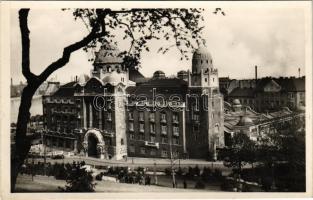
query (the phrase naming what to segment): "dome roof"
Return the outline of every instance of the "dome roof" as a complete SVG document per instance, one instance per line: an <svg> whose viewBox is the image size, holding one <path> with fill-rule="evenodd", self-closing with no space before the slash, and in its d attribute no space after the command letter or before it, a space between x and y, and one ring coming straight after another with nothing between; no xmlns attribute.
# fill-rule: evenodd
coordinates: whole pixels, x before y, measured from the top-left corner
<svg viewBox="0 0 313 200"><path fill-rule="evenodd" d="M234 105L241 105L240 100L238 99L234 99L232 103Z"/></svg>
<svg viewBox="0 0 313 200"><path fill-rule="evenodd" d="M200 73L202 69L204 70L208 70L208 68L212 68L213 67L212 63L213 63L212 57L209 51L205 47L201 46L193 53L192 62L192 72L195 73Z"/></svg>
<svg viewBox="0 0 313 200"><path fill-rule="evenodd" d="M193 54L193 59L212 59L212 57L210 53L207 49L206 47L202 46L198 48Z"/></svg>
<svg viewBox="0 0 313 200"><path fill-rule="evenodd" d="M238 121L237 126L242 126L253 125L253 123L252 119L247 116L241 116L239 122Z"/></svg>
<svg viewBox="0 0 313 200"><path fill-rule="evenodd" d="M180 75L184 75L188 74L187 71L183 70L180 71L176 74Z"/></svg>
<svg viewBox="0 0 313 200"><path fill-rule="evenodd" d="M98 64L115 63L122 63L123 61L122 57L118 55L121 53L120 52L117 47L111 44L107 43L103 43L101 47L98 52L95 52L95 59L94 64Z"/></svg>
<svg viewBox="0 0 313 200"><path fill-rule="evenodd" d="M153 75L153 78L165 78L165 73L163 71L159 70L157 71L155 71Z"/></svg>

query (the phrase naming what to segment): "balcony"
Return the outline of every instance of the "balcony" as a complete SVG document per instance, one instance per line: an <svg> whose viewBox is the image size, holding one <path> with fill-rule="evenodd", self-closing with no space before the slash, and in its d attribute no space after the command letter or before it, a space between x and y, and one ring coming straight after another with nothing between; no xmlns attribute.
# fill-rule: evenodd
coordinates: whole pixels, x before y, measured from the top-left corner
<svg viewBox="0 0 313 200"><path fill-rule="evenodd" d="M156 147L154 148L159 148L159 143L147 141L145 141L145 146Z"/></svg>
<svg viewBox="0 0 313 200"><path fill-rule="evenodd" d="M150 118L149 121L151 122L155 122L155 118Z"/></svg>
<svg viewBox="0 0 313 200"><path fill-rule="evenodd" d="M179 132L173 132L173 136L177 136L178 137L179 136Z"/></svg>
<svg viewBox="0 0 313 200"><path fill-rule="evenodd" d="M161 119L161 121L159 122L163 123L167 123L166 119Z"/></svg>
<svg viewBox="0 0 313 200"><path fill-rule="evenodd" d="M140 133L144 133L144 129L140 129L139 131Z"/></svg>
<svg viewBox="0 0 313 200"><path fill-rule="evenodd" d="M175 124L179 124L179 123L178 119L173 119L173 123Z"/></svg>

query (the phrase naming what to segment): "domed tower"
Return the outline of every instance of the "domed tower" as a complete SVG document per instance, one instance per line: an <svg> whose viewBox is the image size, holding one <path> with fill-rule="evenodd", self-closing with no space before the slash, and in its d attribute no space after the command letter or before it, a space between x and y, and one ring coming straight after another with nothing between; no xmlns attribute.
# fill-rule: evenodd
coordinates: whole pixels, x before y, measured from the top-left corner
<svg viewBox="0 0 313 200"><path fill-rule="evenodd" d="M129 81L129 77L128 70L122 65L123 60L117 47L108 43L104 43L100 48L98 52L95 53L95 60L93 64L94 67L91 71L91 79L84 85L85 91L83 103L84 105L84 116L89 132L96 132L100 130L103 138L103 143L101 148L105 150L104 158L110 158L118 160L125 158L127 154L126 117L126 104L127 100L126 91L127 86L134 84L133 82ZM95 107L95 100L100 98L98 97L103 94L103 108L99 108L102 106ZM87 150L89 149L88 145L88 137L86 136L85 146ZM98 141L102 141L102 139L98 139ZM101 138L99 134L97 135Z"/></svg>
<svg viewBox="0 0 313 200"><path fill-rule="evenodd" d="M159 70L157 71L155 71L153 75L153 79L161 79L166 78L165 73L163 71Z"/></svg>
<svg viewBox="0 0 313 200"><path fill-rule="evenodd" d="M130 84L128 70L122 64L124 59L120 56L120 52L117 47L111 44L107 43L103 43L98 52L95 52L95 59L93 64L94 68L91 72L91 77L96 77L103 81L104 84L109 83L113 85L116 85L120 83L126 86L126 85Z"/></svg>
<svg viewBox="0 0 313 200"><path fill-rule="evenodd" d="M213 67L213 60L211 55L209 51L204 47L199 47L194 53L192 59L192 70L190 80L190 86L199 86L206 87L217 88L219 87L218 78L218 70Z"/></svg>
<svg viewBox="0 0 313 200"><path fill-rule="evenodd" d="M213 60L209 51L205 47L201 47L193 53L192 62L192 70L188 73L189 95L187 102L188 111L186 112L187 120L188 137L187 142L188 151L191 157L198 158L204 158L212 160L217 160L218 149L224 147L224 125L223 104L224 106L223 97L219 91L218 70L213 65Z"/></svg>

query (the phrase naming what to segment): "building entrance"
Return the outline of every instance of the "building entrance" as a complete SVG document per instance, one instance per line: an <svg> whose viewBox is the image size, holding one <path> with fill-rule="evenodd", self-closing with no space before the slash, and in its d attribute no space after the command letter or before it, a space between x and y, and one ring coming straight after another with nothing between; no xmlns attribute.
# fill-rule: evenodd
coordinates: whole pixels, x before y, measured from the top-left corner
<svg viewBox="0 0 313 200"><path fill-rule="evenodd" d="M95 136L94 135L90 135L88 138L88 156L91 157L96 157L96 158L98 157L97 146L98 141L97 140Z"/></svg>
<svg viewBox="0 0 313 200"><path fill-rule="evenodd" d="M84 137L84 141L83 143L85 154L85 155L89 157L93 157L103 159L107 157L106 154L107 154L105 150L105 145L103 137L99 130L91 129L87 131Z"/></svg>

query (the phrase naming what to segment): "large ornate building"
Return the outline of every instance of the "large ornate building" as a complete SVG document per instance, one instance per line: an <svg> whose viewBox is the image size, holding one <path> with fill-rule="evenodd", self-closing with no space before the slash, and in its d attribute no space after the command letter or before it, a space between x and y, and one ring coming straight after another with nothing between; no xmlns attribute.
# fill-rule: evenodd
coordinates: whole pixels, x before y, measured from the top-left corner
<svg viewBox="0 0 313 200"><path fill-rule="evenodd" d="M223 113L224 105L223 98L219 91L218 71L213 65L212 56L203 46L194 52L192 60L192 70L178 72L177 78L167 78L162 71L155 72L153 77L147 80L136 70L123 65L117 48L105 43L95 55L94 67L91 71L91 78L82 77L62 86L54 94L43 97L44 129L44 143L48 149L61 149L65 151L72 151L86 155L103 159L122 159L128 156L145 157L180 157L216 159L218 149L224 147L224 117Z"/></svg>

